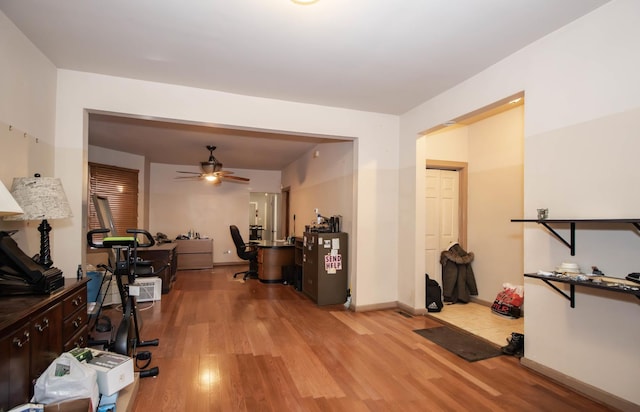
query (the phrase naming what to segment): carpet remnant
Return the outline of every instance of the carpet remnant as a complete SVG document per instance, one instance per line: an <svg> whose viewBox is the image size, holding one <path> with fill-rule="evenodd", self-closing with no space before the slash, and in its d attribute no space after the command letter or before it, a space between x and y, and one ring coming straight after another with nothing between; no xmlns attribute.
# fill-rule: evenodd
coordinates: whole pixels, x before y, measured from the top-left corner
<svg viewBox="0 0 640 412"><path fill-rule="evenodd" d="M414 332L435 343L447 350L470 362L486 359L502 355L501 349L482 339L468 333L445 326L426 329L413 330Z"/></svg>

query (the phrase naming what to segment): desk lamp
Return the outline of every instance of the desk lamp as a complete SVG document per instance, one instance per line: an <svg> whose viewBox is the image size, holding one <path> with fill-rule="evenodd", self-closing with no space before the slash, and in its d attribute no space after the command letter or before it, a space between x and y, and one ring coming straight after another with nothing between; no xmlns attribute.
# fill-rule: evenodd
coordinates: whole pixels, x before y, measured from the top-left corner
<svg viewBox="0 0 640 412"><path fill-rule="evenodd" d="M50 219L60 219L72 217L72 213L60 180L59 178L43 177L36 173L34 177L14 178L12 186L11 193L24 212L22 215L10 216L4 217L5 220L42 220L38 228L41 234L40 254L37 261L41 265L47 268L52 267L53 261L51 260L49 234L51 227L47 220Z"/></svg>
<svg viewBox="0 0 640 412"><path fill-rule="evenodd" d="M6 216L24 213L22 209L19 205L11 195L4 184L0 181L0 216Z"/></svg>

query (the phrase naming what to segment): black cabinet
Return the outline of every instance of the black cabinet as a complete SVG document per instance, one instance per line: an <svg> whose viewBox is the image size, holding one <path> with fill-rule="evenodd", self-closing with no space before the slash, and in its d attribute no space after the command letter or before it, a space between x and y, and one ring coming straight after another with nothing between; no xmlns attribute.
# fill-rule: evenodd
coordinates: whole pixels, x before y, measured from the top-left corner
<svg viewBox="0 0 640 412"><path fill-rule="evenodd" d="M302 255L303 262L302 287L303 292L319 305L339 304L346 302L348 283L348 237L346 233L327 233L305 232L303 236Z"/></svg>

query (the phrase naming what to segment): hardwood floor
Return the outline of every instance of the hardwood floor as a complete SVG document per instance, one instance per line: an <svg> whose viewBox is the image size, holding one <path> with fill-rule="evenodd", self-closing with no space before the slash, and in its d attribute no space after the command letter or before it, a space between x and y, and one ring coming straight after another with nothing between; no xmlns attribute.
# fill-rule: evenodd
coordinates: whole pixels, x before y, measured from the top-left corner
<svg viewBox="0 0 640 412"><path fill-rule="evenodd" d="M143 321L142 339L160 338L160 346L148 349L153 353L152 365L160 368L159 377L142 379L134 407L136 412L157 411L487 411L606 411L606 408L520 366L517 358L505 356L469 363L418 335L412 330L441 326L437 319L425 316L412 316L393 310L353 313L340 305L319 307L291 286L261 283L257 280L233 280L233 273L239 270L238 265L199 271L181 271L172 291L157 302L140 304Z"/></svg>

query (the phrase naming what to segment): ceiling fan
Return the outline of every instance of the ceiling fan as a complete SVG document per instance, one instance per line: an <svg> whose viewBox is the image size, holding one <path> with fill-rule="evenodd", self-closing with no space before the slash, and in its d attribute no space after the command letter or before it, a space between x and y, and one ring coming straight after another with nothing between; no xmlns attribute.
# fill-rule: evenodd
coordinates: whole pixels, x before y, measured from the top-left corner
<svg viewBox="0 0 640 412"><path fill-rule="evenodd" d="M215 185L220 185L223 179L233 182L240 183L249 182L251 179L237 176L232 176L234 172L222 170L222 164L213 156L213 152L216 148L216 146L208 145L206 147L210 153L208 160L200 163L202 173L183 171L177 171L177 173L190 174L195 176L176 177L176 179L194 179L205 180Z"/></svg>

